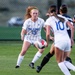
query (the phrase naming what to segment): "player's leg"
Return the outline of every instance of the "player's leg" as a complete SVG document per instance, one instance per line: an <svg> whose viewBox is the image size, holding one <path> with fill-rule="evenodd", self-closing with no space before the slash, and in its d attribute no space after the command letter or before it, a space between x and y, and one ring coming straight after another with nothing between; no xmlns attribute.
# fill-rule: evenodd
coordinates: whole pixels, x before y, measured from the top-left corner
<svg viewBox="0 0 75 75"><path fill-rule="evenodd" d="M69 70L71 70L75 71L75 67L70 61L66 61L65 59L64 63ZM66 51L64 55L65 55L66 58L67 56L67 52Z"/></svg>
<svg viewBox="0 0 75 75"><path fill-rule="evenodd" d="M67 53L66 61L70 61L68 62L72 63L72 61L70 57L71 52L72 48L72 47L71 45L71 50L68 52Z"/></svg>
<svg viewBox="0 0 75 75"><path fill-rule="evenodd" d="M71 42L71 48L69 52L67 52L66 62L67 61L68 61L72 63L72 61L70 57L71 52L72 48L72 44L73 45ZM67 30L68 34L70 38L71 41L71 30Z"/></svg>
<svg viewBox="0 0 75 75"><path fill-rule="evenodd" d="M46 53L46 55L41 62L40 66L37 66L36 71L39 73L41 70L47 63L54 54L54 44L52 44L51 46L50 53L49 51L47 55Z"/></svg>
<svg viewBox="0 0 75 75"><path fill-rule="evenodd" d="M65 75L71 75L69 71L64 63L64 51L59 49L58 47L55 47L55 54L56 60L57 62L59 67L64 74Z"/></svg>
<svg viewBox="0 0 75 75"><path fill-rule="evenodd" d="M66 61L70 62L71 64L72 62L72 61L70 57L71 52L72 48L72 47L71 45L70 51L66 52L66 57L64 57ZM69 69L68 69L69 71L71 70Z"/></svg>
<svg viewBox="0 0 75 75"><path fill-rule="evenodd" d="M64 56L66 59L64 62L67 67L69 71L71 70L75 71L75 67L70 60L72 59L68 58L67 57L68 53L72 51L67 52L68 49L67 49L66 50L66 51L64 55L66 56ZM70 46L66 47L70 49L69 50L71 49L68 47Z"/></svg>
<svg viewBox="0 0 75 75"><path fill-rule="evenodd" d="M16 67L14 68L19 68L22 61L26 52L30 46L30 43L26 41L24 41L23 44L22 49L18 57Z"/></svg>
<svg viewBox="0 0 75 75"><path fill-rule="evenodd" d="M38 51L34 56L34 57L29 65L33 70L34 68L34 64L41 56L44 50L45 49L39 49L36 44L35 46L38 50Z"/></svg>

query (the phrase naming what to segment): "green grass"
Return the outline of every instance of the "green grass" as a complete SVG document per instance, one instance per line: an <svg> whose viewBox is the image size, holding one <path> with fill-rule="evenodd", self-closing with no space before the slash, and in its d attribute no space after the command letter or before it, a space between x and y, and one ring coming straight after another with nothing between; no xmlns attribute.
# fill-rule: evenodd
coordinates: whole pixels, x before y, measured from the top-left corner
<svg viewBox="0 0 75 75"><path fill-rule="evenodd" d="M37 51L36 48L35 49L32 45L27 52L21 65L19 69L15 69L15 65L16 65L17 58L21 50L22 42L20 41L15 42L17 41L8 42L10 41L6 42L7 41L2 42L4 41L1 42L0 40L0 75L63 75L63 74L58 67L55 59L55 57L54 55L51 59L44 67L41 71L40 73L37 73L35 69L31 69L29 66L29 64L31 61L34 55ZM46 54L48 51L49 53L49 48L51 44L50 44L48 48L46 48L41 58L35 63L35 67L40 64L40 63L42 59ZM75 64L75 44L74 47L73 46L71 56L74 66ZM72 70L71 73L73 75L75 75L75 74Z"/></svg>

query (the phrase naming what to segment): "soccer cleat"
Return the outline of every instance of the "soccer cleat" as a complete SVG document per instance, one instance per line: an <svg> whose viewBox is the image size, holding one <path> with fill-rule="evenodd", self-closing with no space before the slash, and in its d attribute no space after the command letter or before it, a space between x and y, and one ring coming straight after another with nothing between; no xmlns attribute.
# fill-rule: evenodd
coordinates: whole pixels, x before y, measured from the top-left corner
<svg viewBox="0 0 75 75"><path fill-rule="evenodd" d="M29 65L33 70L34 68L34 63L30 63Z"/></svg>
<svg viewBox="0 0 75 75"><path fill-rule="evenodd" d="M15 68L19 68L20 66L17 65Z"/></svg>
<svg viewBox="0 0 75 75"><path fill-rule="evenodd" d="M39 73L41 71L42 67L41 66L37 66L36 68L36 72Z"/></svg>

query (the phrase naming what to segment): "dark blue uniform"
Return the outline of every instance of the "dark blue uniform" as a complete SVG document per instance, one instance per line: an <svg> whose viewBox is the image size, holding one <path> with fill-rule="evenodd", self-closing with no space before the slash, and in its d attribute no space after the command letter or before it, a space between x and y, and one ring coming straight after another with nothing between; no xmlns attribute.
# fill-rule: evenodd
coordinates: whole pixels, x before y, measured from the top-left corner
<svg viewBox="0 0 75 75"><path fill-rule="evenodd" d="M61 15L67 18L70 23L71 21L72 26L73 25L73 21L69 15L65 14ZM69 27L67 25L67 31L70 38L71 38L71 31ZM71 47L72 49L72 46Z"/></svg>
<svg viewBox="0 0 75 75"><path fill-rule="evenodd" d="M72 21L71 17L66 14L61 15L67 18L70 23L71 21L72 26L73 25L73 21ZM67 25L67 31L70 38L71 38L71 31L69 27Z"/></svg>

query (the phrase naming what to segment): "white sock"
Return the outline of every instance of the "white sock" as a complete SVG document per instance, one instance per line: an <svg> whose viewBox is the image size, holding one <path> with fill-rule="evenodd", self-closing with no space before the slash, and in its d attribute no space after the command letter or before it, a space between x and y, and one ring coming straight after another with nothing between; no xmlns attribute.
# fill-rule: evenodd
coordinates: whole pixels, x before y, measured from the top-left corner
<svg viewBox="0 0 75 75"><path fill-rule="evenodd" d="M34 63L40 58L42 54L38 51L35 55L32 61L32 63Z"/></svg>
<svg viewBox="0 0 75 75"><path fill-rule="evenodd" d="M60 62L62 63L58 63L58 65L61 70L64 74L65 75L71 75L69 71L65 65L64 62Z"/></svg>
<svg viewBox="0 0 75 75"><path fill-rule="evenodd" d="M68 68L74 71L75 71L75 66L71 63L67 61L64 61L64 62L67 67Z"/></svg>
<svg viewBox="0 0 75 75"><path fill-rule="evenodd" d="M19 67L21 63L24 57L24 56L19 55L18 57L17 64Z"/></svg>

